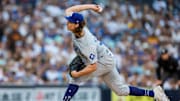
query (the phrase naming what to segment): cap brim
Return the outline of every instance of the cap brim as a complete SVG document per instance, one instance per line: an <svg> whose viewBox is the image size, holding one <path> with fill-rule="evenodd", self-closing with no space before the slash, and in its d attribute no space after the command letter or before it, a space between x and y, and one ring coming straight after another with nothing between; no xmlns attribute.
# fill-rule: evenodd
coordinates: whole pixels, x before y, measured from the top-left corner
<svg viewBox="0 0 180 101"><path fill-rule="evenodd" d="M71 19L69 18L71 17L65 16L66 20L70 21L69 20Z"/></svg>
<svg viewBox="0 0 180 101"><path fill-rule="evenodd" d="M74 21L72 20L70 16L67 16L65 17L68 22L74 23Z"/></svg>

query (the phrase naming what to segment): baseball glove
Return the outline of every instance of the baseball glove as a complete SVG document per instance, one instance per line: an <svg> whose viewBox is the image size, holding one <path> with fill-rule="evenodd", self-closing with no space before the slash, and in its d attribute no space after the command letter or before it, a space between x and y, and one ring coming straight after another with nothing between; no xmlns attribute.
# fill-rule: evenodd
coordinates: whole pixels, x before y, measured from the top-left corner
<svg viewBox="0 0 180 101"><path fill-rule="evenodd" d="M85 67L86 67L85 63L83 61L80 56L76 56L71 62L69 65L69 73L72 78L71 71L75 71L74 70L76 71L80 71L81 70Z"/></svg>

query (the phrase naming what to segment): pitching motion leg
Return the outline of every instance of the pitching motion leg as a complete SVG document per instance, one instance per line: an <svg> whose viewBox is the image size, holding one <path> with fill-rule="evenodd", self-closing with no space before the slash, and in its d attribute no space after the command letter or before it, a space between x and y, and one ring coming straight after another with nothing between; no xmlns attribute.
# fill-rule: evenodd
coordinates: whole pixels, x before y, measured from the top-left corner
<svg viewBox="0 0 180 101"><path fill-rule="evenodd" d="M68 89L67 89L65 94L63 98L63 101L70 101L73 96L75 95L78 90L79 86L74 84L69 84Z"/></svg>

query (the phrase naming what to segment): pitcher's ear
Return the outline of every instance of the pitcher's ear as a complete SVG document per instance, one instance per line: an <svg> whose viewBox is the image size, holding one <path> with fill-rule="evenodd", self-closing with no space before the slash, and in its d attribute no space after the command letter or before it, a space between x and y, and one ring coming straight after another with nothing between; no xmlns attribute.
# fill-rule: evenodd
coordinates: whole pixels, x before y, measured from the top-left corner
<svg viewBox="0 0 180 101"><path fill-rule="evenodd" d="M74 27L78 28L79 27L79 23L78 23L74 25L76 26Z"/></svg>

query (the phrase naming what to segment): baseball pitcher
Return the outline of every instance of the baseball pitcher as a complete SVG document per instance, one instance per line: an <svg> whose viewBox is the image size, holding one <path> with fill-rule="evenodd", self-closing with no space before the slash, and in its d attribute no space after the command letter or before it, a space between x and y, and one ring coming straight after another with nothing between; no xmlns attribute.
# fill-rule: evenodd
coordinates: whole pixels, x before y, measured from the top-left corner
<svg viewBox="0 0 180 101"><path fill-rule="evenodd" d="M120 78L118 72L115 67L115 59L111 51L94 36L93 35L86 26L86 23L82 14L78 13L79 12L85 10L92 10L98 13L102 12L102 8L100 5L90 4L86 4L82 5L76 5L66 9L65 12L66 13L67 25L68 30L72 32L72 36L73 44L74 49L77 54L77 55L69 65L70 69L70 76L72 77L69 83L69 85L63 99L63 101L70 101L77 91L81 83L85 82L96 76L100 77L107 85L109 87L118 95L121 96L125 96L129 95L136 96L145 96L154 97L156 100L161 101L169 101L163 90L160 86L155 87L153 90L148 90L135 87L129 85L124 83Z"/></svg>

